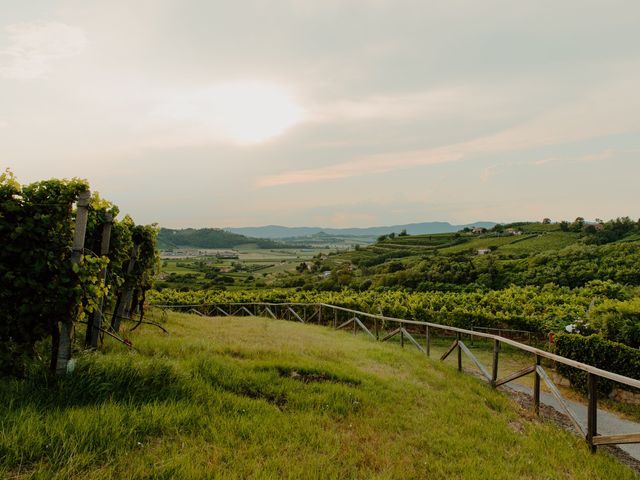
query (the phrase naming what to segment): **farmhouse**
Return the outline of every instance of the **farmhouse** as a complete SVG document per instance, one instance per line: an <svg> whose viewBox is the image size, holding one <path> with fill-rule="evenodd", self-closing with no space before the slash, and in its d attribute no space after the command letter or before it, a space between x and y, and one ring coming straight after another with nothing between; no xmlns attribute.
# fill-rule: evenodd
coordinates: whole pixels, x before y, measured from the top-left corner
<svg viewBox="0 0 640 480"><path fill-rule="evenodd" d="M471 231L474 234L481 234L486 232L486 229L482 227L473 227Z"/></svg>
<svg viewBox="0 0 640 480"><path fill-rule="evenodd" d="M487 248L482 248L477 250L478 255L483 255L491 253L491 249Z"/></svg>

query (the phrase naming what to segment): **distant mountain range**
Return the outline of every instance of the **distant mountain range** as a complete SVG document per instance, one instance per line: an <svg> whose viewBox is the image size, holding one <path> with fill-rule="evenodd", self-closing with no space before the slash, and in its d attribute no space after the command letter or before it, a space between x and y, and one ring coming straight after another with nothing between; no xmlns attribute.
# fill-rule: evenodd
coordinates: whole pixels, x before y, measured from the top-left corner
<svg viewBox="0 0 640 480"><path fill-rule="evenodd" d="M497 222L478 221L474 223L462 225L453 225L447 222L427 222L398 225L358 228L332 228L310 227L289 227L272 225L257 227L225 228L225 231L256 238L281 239L285 238L304 237L323 233L333 236L345 236L376 237L394 232L399 233L404 229L409 235L444 233L456 232L466 227L475 227L492 228Z"/></svg>

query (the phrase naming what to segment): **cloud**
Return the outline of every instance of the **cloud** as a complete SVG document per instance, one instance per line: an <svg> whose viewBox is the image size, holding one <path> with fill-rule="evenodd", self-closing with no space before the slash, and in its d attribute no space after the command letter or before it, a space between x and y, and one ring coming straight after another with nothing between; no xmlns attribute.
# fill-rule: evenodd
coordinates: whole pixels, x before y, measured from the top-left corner
<svg viewBox="0 0 640 480"><path fill-rule="evenodd" d="M575 164L582 163L593 163L613 160L618 156L628 154L637 154L639 150L629 149L621 150L608 148L599 152L575 156L558 157L558 156L545 158L534 161L530 163L535 166L543 166L552 163L562 162Z"/></svg>
<svg viewBox="0 0 640 480"><path fill-rule="evenodd" d="M362 157L322 168L298 170L258 178L257 186L268 187L299 183L308 183L381 173L421 166L452 162L479 156L521 151L554 145L567 144L610 135L640 131L640 100L628 95L635 87L624 82L612 85L587 98L546 111L518 125L504 129L494 134L483 136L470 140L435 148ZM613 152L604 152L596 156L584 157L582 161L605 160L612 157ZM541 159L538 164L550 163L554 158Z"/></svg>
<svg viewBox="0 0 640 480"><path fill-rule="evenodd" d="M7 78L20 79L33 79L45 76L55 61L80 54L85 49L87 42L84 32L79 28L56 22L29 22L9 25L5 28L8 40L8 46L0 50L0 76Z"/></svg>
<svg viewBox="0 0 640 480"><path fill-rule="evenodd" d="M258 180L258 187L270 187L289 184L308 183L352 177L367 174L380 174L399 169L413 166L445 163L459 160L463 157L453 149L443 148L423 151L406 152L395 154L381 154L369 156L343 163L315 169L299 170L263 177Z"/></svg>
<svg viewBox="0 0 640 480"><path fill-rule="evenodd" d="M468 111L481 105L486 105L492 100L497 101L497 98L488 99L486 93L484 97L479 92L467 87L447 87L430 90L391 95L375 95L359 99L334 101L310 106L313 113L310 120L320 122L355 121L378 119L402 119L418 117L424 118L426 114L432 117L439 117L461 111Z"/></svg>
<svg viewBox="0 0 640 480"><path fill-rule="evenodd" d="M484 169L480 174L480 180L485 183L489 181L493 176L495 176L498 170L498 166L497 165L493 165Z"/></svg>

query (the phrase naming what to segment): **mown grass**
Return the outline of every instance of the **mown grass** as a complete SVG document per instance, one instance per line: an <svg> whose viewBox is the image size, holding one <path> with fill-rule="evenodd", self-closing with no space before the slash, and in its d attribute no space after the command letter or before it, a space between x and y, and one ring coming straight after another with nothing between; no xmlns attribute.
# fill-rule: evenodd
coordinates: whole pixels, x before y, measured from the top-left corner
<svg viewBox="0 0 640 480"><path fill-rule="evenodd" d="M21 381L0 381L0 478L92 479L125 478L363 478L556 479L635 478L633 473L602 452L592 456L582 440L554 426L523 417L515 403L471 376L457 373L448 365L426 359L419 352L316 326L257 318L207 318L172 314L167 326L173 334L167 336L150 326L130 337L138 352L127 352L116 346L103 353L82 355L74 373L58 383L44 377Z"/></svg>

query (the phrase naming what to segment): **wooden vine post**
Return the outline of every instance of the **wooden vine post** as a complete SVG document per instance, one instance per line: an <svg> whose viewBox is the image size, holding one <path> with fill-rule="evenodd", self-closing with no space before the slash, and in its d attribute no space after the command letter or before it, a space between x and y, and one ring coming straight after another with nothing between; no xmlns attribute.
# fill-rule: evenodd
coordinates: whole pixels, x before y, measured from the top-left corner
<svg viewBox="0 0 640 480"><path fill-rule="evenodd" d="M83 255L90 198L90 190L80 193L77 203L77 208L73 243L72 247L71 262L76 265L80 264ZM66 375L68 363L71 357L71 349L73 337L73 324L72 311L69 316L62 321L56 361L56 375Z"/></svg>
<svg viewBox="0 0 640 480"><path fill-rule="evenodd" d="M99 335L103 316L104 296L100 300L99 310L91 315L88 322L85 340L86 347L97 348ZM100 256L107 256L109 252L110 240L113 221L113 215L110 213L106 213L102 232ZM100 272L99 277L99 281L104 284L107 274L107 267L105 266Z"/></svg>
<svg viewBox="0 0 640 480"><path fill-rule="evenodd" d="M118 332L122 318L124 318L128 311L133 295L134 286L132 283L130 278L133 272L136 263L140 248L140 244L134 244L127 270L127 280L112 322L112 326L115 331Z"/></svg>

